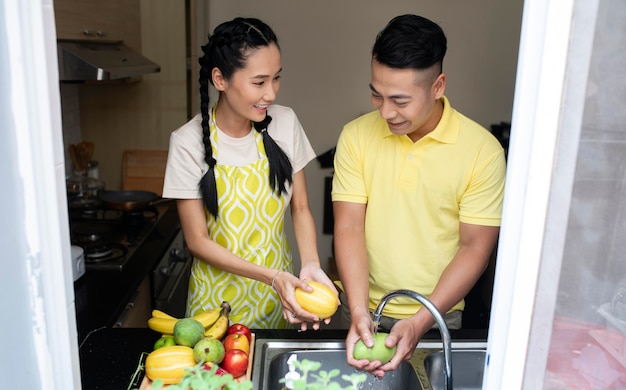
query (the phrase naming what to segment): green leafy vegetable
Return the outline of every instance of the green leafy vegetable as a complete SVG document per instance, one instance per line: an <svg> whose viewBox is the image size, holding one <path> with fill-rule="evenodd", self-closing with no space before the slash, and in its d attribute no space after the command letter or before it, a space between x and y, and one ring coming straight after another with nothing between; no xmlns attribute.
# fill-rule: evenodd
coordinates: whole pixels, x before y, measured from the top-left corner
<svg viewBox="0 0 626 390"><path fill-rule="evenodd" d="M358 385L364 383L367 379L366 373L354 373L350 375L342 375L341 379L350 384L345 388L338 382L332 379L339 376L340 372L337 368L330 371L321 370L317 373L312 373L321 369L321 363L304 359L300 361L296 359L293 363L295 368L301 372L300 379L293 381L293 390L354 390L359 388ZM278 382L285 383L287 379L283 378Z"/></svg>
<svg viewBox="0 0 626 390"><path fill-rule="evenodd" d="M203 368L203 364L200 363L192 368L186 369L186 373L179 383L167 386L167 390L248 390L252 389L252 382L248 380L244 380L237 382L231 374L218 375L216 372L219 366L215 365L209 370ZM161 379L156 379L152 384L153 390L160 390L163 386Z"/></svg>

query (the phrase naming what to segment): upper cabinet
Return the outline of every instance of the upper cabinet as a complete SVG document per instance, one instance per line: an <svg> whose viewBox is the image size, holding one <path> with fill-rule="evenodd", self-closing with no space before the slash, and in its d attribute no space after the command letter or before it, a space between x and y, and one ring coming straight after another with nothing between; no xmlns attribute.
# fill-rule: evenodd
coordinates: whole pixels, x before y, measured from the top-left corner
<svg viewBox="0 0 626 390"><path fill-rule="evenodd" d="M140 5L139 0L55 0L54 5L57 34L58 39L120 40L136 50L140 50L141 39L140 16Z"/></svg>

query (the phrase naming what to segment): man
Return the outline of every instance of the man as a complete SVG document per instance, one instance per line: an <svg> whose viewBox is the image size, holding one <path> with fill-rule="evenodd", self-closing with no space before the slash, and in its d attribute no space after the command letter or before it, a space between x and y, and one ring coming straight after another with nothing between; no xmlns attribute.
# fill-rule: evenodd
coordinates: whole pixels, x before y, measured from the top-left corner
<svg viewBox="0 0 626 390"><path fill-rule="evenodd" d="M505 169L504 151L499 143L487 130L453 109L445 96L446 76L441 70L447 44L445 35L438 25L420 16L404 15L393 19L377 37L372 51L371 74L371 101L376 110L362 116L347 124L340 135L336 151L332 196L334 213L335 254L338 269L347 300L342 306L350 322L346 345L348 364L382 377L386 371L396 369L403 359L410 359L421 336L434 325L434 317L416 301L404 298L392 300L385 308L382 326L391 332L385 342L388 347L397 345L397 352L391 361L383 365L379 361L355 360L352 355L355 343L361 338L368 347L373 345L371 313L385 293L397 289L409 289L428 297L444 315L449 328L460 329L464 298L485 269L498 237L503 196Z"/></svg>

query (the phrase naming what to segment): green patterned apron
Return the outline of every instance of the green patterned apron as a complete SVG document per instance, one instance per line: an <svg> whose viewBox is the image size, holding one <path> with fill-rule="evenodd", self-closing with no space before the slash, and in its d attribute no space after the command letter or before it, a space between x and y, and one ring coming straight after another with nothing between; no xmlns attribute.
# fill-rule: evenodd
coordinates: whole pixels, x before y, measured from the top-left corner
<svg viewBox="0 0 626 390"><path fill-rule="evenodd" d="M269 164L263 144L262 135L254 131L260 158L253 163L243 166L228 166L217 164L215 170L218 200L218 218L216 219L207 212L207 225L210 238L241 258L262 266L292 272L292 260L284 228L284 215L287 205L283 196L277 196L268 183ZM188 294L187 316L219 306L222 301L228 301L232 308L230 316L231 323L242 323L252 328L263 329L286 328L289 324L283 319L280 301L274 289L264 283L220 270L196 258L193 263ZM213 118L210 124L210 134L214 157L217 157L217 130ZM212 118L216 117L214 106Z"/></svg>

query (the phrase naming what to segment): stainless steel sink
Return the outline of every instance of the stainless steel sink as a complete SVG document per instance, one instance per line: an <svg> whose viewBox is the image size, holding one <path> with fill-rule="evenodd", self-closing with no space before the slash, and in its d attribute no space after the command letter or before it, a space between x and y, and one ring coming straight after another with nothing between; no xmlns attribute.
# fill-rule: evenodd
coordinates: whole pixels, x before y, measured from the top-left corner
<svg viewBox="0 0 626 390"><path fill-rule="evenodd" d="M329 371L333 369L340 369L341 375L334 379L344 388L350 384L342 380L341 376L359 372L347 364L345 354L345 344L343 340L329 339L308 340L264 339L256 339L252 371L252 381L256 390L281 390L285 384L279 382L289 370L287 361L291 355L296 354L298 360L306 359L322 363L321 370ZM389 372L380 380L368 374L366 383L358 388L363 390L370 389L408 389L423 390L420 379L425 383L424 389L430 388L426 382L430 382L433 390L443 389L443 377L444 357L441 348L441 341L421 341L416 348L422 352L415 356L421 356L418 362L403 361L400 367L393 372ZM454 389L481 389L485 358L486 342L481 341L465 342L452 341L452 380Z"/></svg>
<svg viewBox="0 0 626 390"><path fill-rule="evenodd" d="M453 389L474 390L481 390L482 384L486 351L481 349L456 350L452 349L452 379ZM428 379L433 390L445 389L444 384L444 360L443 351L437 351L426 356L424 360L424 366Z"/></svg>
<svg viewBox="0 0 626 390"><path fill-rule="evenodd" d="M348 375L359 372L347 364L346 359L345 345L343 341L322 340L300 341L257 340L255 347L255 355L253 359L252 380L258 390L281 390L284 385L279 382L289 370L287 361L291 355L295 354L300 361L306 359L322 363L320 370L328 371L339 368L341 376L333 379L343 387L347 387L349 383L342 380L341 375ZM409 362L404 361L396 371L387 373L381 380L368 374L366 383L359 387L359 389L409 389L422 390L421 385L415 371Z"/></svg>

